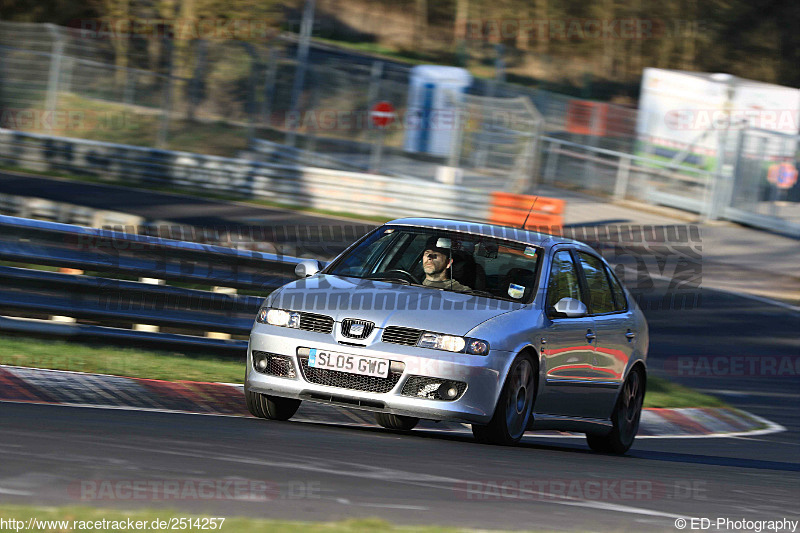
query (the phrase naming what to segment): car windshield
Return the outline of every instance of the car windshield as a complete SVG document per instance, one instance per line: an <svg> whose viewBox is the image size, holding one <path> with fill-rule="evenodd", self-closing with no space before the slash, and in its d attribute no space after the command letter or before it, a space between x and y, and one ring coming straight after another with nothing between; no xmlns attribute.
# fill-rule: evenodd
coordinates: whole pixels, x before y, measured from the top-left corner
<svg viewBox="0 0 800 533"><path fill-rule="evenodd" d="M356 246L339 258L325 270L326 274L421 286L527 303L531 300L535 289L537 269L542 249L530 244L471 234L451 232L429 228L418 228L399 226L384 226L371 234Z"/></svg>

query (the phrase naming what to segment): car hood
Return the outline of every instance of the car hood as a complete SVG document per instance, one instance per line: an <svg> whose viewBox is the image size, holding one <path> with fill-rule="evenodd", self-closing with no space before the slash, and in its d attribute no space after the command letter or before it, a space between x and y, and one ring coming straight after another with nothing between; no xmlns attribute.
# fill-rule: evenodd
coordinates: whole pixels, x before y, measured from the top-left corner
<svg viewBox="0 0 800 533"><path fill-rule="evenodd" d="M482 322L506 313L523 308L524 304L502 300L423 287L321 274L292 282L270 295L266 304L275 308L314 313L332 316L337 323L347 318L363 319L374 322L376 327L397 326L427 330L456 335L464 335Z"/></svg>

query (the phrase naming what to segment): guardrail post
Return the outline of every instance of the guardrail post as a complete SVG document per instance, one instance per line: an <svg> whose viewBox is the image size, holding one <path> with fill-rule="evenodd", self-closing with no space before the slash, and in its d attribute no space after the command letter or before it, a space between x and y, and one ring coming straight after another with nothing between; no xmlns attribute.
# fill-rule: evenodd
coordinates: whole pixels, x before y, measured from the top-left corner
<svg viewBox="0 0 800 533"><path fill-rule="evenodd" d="M133 328L135 331L158 332L160 331L160 327L155 325L147 324L134 324ZM156 278L141 278L138 280L142 283L157 285L164 285L166 284L165 280L160 279Z"/></svg>
<svg viewBox="0 0 800 533"><path fill-rule="evenodd" d="M76 319L74 317L62 315L51 315L49 318L50 321L61 323L76 323ZM58 269L60 273L75 275L81 275L85 272L83 270L63 267Z"/></svg>
<svg viewBox="0 0 800 533"><path fill-rule="evenodd" d="M227 287L216 286L212 288L212 293L223 294L233 296L237 295L237 290L235 288ZM227 340L231 338L231 334L220 332L215 332L206 332L205 337L213 339L218 339Z"/></svg>

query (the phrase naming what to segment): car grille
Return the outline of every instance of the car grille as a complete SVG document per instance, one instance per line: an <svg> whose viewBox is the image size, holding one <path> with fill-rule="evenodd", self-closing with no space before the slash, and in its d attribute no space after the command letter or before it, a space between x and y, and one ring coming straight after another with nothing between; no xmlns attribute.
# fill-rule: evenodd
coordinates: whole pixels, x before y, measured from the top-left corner
<svg viewBox="0 0 800 533"><path fill-rule="evenodd" d="M390 371L388 378L383 378L353 374L326 369L312 368L308 366L308 356L299 356L301 371L304 379L312 383L329 386L375 393L386 393L393 389L398 382L402 374L402 371Z"/></svg>
<svg viewBox="0 0 800 533"><path fill-rule="evenodd" d="M348 318L343 320L341 326L342 334L347 337L355 339L365 339L372 333L375 323L368 321ZM356 324L360 324L364 326L362 333L357 335L352 333L352 326Z"/></svg>
<svg viewBox="0 0 800 533"><path fill-rule="evenodd" d="M332 333L334 321L332 317L325 315L302 312L300 315L299 329L316 332L325 333Z"/></svg>
<svg viewBox="0 0 800 533"><path fill-rule="evenodd" d="M425 376L410 376L403 386L401 394L405 396L420 397L436 400L455 401L463 395L467 387L467 383ZM441 397L438 392L438 388L446 382L456 386L458 393L454 399L446 399Z"/></svg>
<svg viewBox="0 0 800 533"><path fill-rule="evenodd" d="M423 332L422 330L393 326L389 326L384 331L382 337L383 342L399 344L412 346L416 345Z"/></svg>
<svg viewBox="0 0 800 533"><path fill-rule="evenodd" d="M291 357L254 350L252 354L254 369L258 372L279 377L296 378L295 369ZM267 362L266 367L262 370L256 366L256 362L261 358L265 358Z"/></svg>

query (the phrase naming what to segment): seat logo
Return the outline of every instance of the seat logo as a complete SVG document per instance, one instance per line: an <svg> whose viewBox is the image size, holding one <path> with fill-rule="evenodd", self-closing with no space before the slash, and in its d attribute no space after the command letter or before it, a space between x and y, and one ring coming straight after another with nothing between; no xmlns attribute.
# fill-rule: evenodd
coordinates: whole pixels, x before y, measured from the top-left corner
<svg viewBox="0 0 800 533"><path fill-rule="evenodd" d="M365 321L350 319L346 319L342 321L342 334L347 337L359 339L363 339L369 336L374 327L374 323Z"/></svg>

